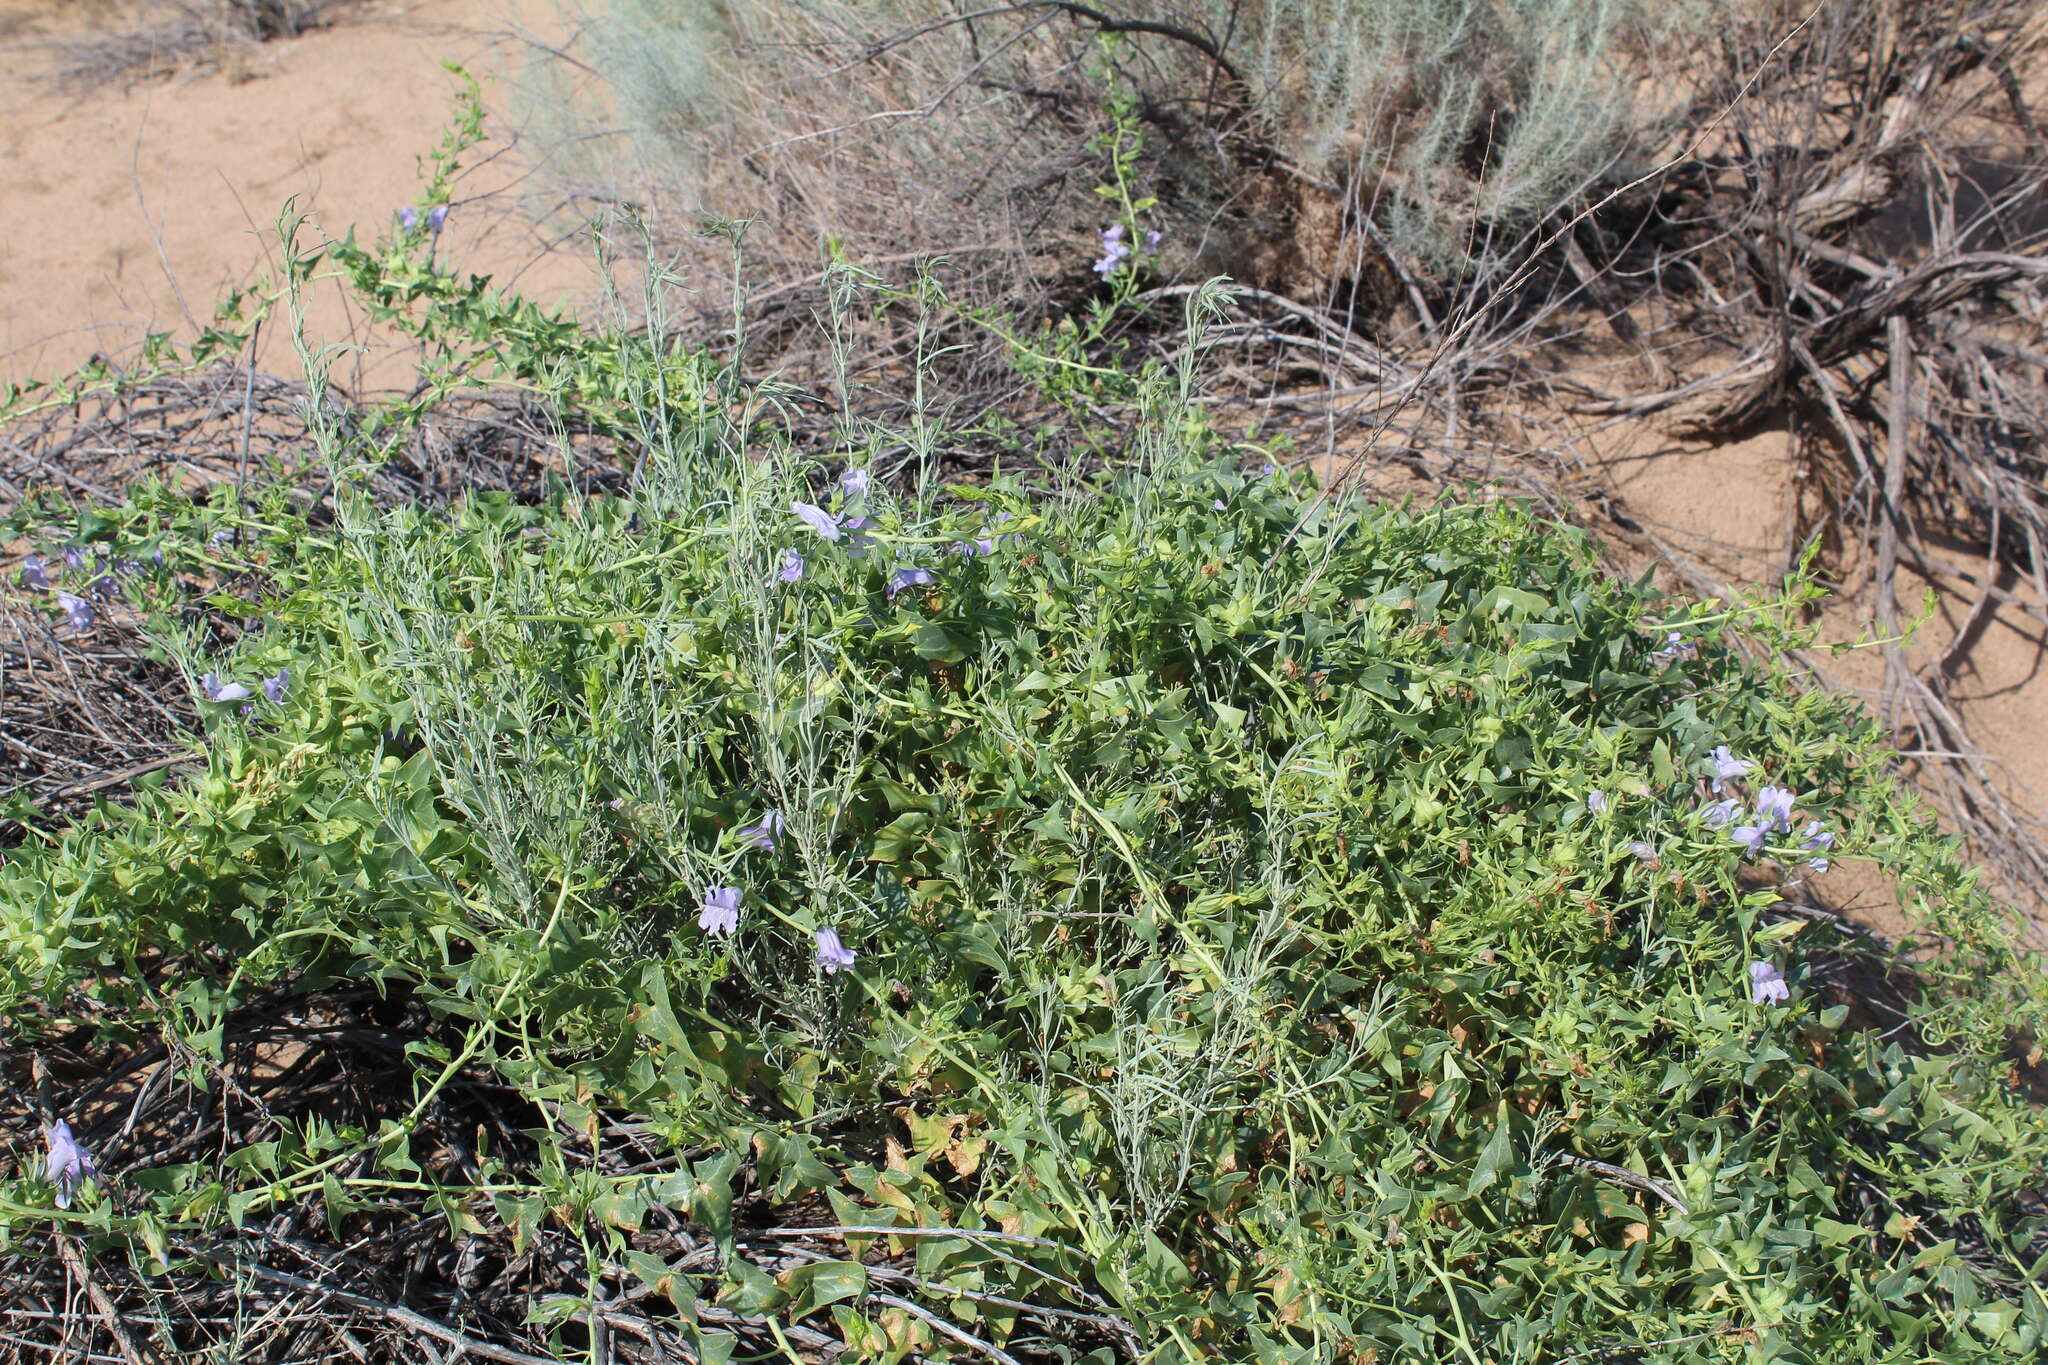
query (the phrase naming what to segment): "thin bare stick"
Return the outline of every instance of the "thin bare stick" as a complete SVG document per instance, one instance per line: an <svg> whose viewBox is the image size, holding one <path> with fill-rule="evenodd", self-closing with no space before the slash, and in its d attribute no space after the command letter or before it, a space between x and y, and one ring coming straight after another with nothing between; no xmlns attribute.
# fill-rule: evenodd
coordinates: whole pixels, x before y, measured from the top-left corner
<svg viewBox="0 0 2048 1365"><path fill-rule="evenodd" d="M1887 322L1890 357L1890 402L1882 517L1876 573L1877 613L1880 628L1888 638L1885 655L1888 682L1882 707L1888 724L1896 723L1898 675L1905 670L1897 638L1899 627L1896 586L1899 534L1904 520L1903 499L1907 451L1907 428L1910 405L1911 358L1905 318L1894 314Z"/></svg>
<svg viewBox="0 0 2048 1365"><path fill-rule="evenodd" d="M1585 1170L1613 1183L1653 1195L1682 1215L1689 1214L1689 1207L1669 1183L1639 1174L1614 1164L1564 1153L1550 1153L1551 1157L1558 1162Z"/></svg>
<svg viewBox="0 0 2048 1365"><path fill-rule="evenodd" d="M872 1292L867 1297L870 1302L882 1303L902 1310L923 1321L936 1332L1003 1365L1021 1365L1017 1358L910 1300L891 1294Z"/></svg>
<svg viewBox="0 0 2048 1365"><path fill-rule="evenodd" d="M408 1308L252 1262L204 1250L194 1253L231 1271L247 1273L256 1278L320 1296L377 1314L407 1329L428 1335L453 1347L454 1356L469 1355L510 1365L560 1365L560 1361L523 1352L481 1340Z"/></svg>
<svg viewBox="0 0 2048 1365"><path fill-rule="evenodd" d="M59 1234L56 1239L60 1257L85 1290L108 1331L113 1337L124 1361L129 1365L161 1365L161 1357L138 1346L125 1329L123 1314L92 1275L74 1238L66 1234Z"/></svg>

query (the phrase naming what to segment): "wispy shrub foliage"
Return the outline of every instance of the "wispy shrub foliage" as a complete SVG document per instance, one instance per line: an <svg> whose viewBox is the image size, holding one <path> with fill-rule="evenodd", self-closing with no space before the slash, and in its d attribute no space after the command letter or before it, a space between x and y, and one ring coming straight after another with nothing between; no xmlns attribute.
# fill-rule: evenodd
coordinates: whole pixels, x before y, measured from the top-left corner
<svg viewBox="0 0 2048 1365"><path fill-rule="evenodd" d="M94 516L85 537L166 545L171 569L229 555L270 580L260 630L222 659L181 656L207 695L206 772L18 852L0 870L0 1004L18 1037L86 1025L115 1040L162 1033L203 1064L233 1009L264 992L349 986L411 1001L429 1021L404 1050L416 1098L371 1131L288 1113L222 1160L123 1170L115 1117L77 1125L123 1194L83 1190L64 1214L34 1168L3 1185L9 1238L32 1250L51 1220L173 1278L224 1228L317 1202L340 1242L384 1208L425 1200L458 1230L570 1231L599 1278L641 1280L677 1306L669 1327L708 1359L733 1349L734 1312L833 1333L860 1359L942 1354L959 1343L870 1297L887 1287L1025 1359L1555 1361L1607 1352L1653 1361L2035 1361L2048 1337L2041 1191L2048 1124L2025 1088L2042 982L1944 840L1891 782L1874 726L1856 707L1746 666L1722 633L1781 628L1773 608L1680 608L1602 574L1587 543L1511 505L1372 507L1218 445L1172 376L1147 376L1125 463L1099 475L1022 463L959 487L929 477L932 432L848 431L843 460L795 457L774 424L791 393L746 389L714 357L557 330L530 366L568 406L596 394L645 451L630 489L379 510L356 490L379 427L325 423L333 521L305 522L280 498L253 539L209 547L166 495ZM1807 822L1898 877L1927 941L1892 951L1798 912L1795 879L1821 851ZM552 1118L500 1151L421 1141L459 1078L491 1072ZM978 1229L987 1236L852 1236L843 1259L797 1263L762 1226ZM396 249L355 264L405 271L405 305L439 328L479 300ZM582 1154L621 1121L656 1153L621 1171ZM674 1263L652 1250L681 1225L719 1253Z"/></svg>
<svg viewBox="0 0 2048 1365"><path fill-rule="evenodd" d="M1630 142L1631 84L1638 76L1648 10L1630 0L1270 0L1248 5L1212 0L1201 20L1208 31L1233 35L1226 50L1240 61L1261 116L1284 151L1318 175L1339 182L1385 223L1398 248L1433 267L1454 269L1469 256L1485 257L1502 244L1493 239L1555 208L1601 176Z"/></svg>
<svg viewBox="0 0 2048 1365"><path fill-rule="evenodd" d="M759 215L769 228L817 241L840 235L879 255L901 247L1043 250L1090 224L1086 145L1117 90L1135 91L1154 143L1153 172L1168 191L1185 237L1204 240L1207 264L1246 273L1234 233L1208 234L1249 209L1271 237L1287 238L1294 207L1276 200L1335 184L1346 214L1374 221L1402 254L1447 272L1493 257L1518 230L1597 180L1646 130L1630 127L1647 52L1704 17L1700 5L1647 7L1630 0L1134 0L1095 6L1027 4L964 12L940 5L868 0L679 7L636 0L604 0L587 15L576 63L543 65L541 111L558 123L563 174L588 191L663 205L673 214ZM1341 242L1305 242L1313 271L1336 271Z"/></svg>

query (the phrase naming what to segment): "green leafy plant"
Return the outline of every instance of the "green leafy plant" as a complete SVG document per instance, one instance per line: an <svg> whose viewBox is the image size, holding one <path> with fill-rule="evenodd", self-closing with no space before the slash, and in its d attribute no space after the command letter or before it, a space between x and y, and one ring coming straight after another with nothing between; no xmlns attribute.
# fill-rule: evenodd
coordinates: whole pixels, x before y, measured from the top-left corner
<svg viewBox="0 0 2048 1365"><path fill-rule="evenodd" d="M672 1303L675 1339L719 1359L747 1332L816 1333L877 1361L984 1346L1028 1359L1565 1361L1614 1352L1667 1361L2035 1360L2048 1336L2040 1197L2048 1128L2014 1053L2040 1032L2041 976L1943 837L1892 781L1876 727L1853 705L1745 664L1726 634L1790 629L1782 602L1685 607L1604 575L1584 539L1510 503L1386 508L1249 461L1203 427L1188 370L1137 375L1130 461L1104 471L1024 465L951 486L929 475L930 430L875 435L827 464L797 453L769 420L792 395L640 333L586 333L455 285L402 248L291 253L303 272L331 259L444 350L443 385L514 377L575 421L634 442L638 477L609 494L561 483L537 503L480 493L450 508L372 505L361 478L417 409L339 422L307 349L331 497L241 510L260 628L214 659L164 621L158 638L202 688L206 769L25 847L0 867L0 1008L16 1038L163 1039L198 1088L216 1084L231 1019L259 998L347 989L403 1005L408 1026L393 1096L369 1123L281 1113L221 1159L108 1171L61 1210L38 1165L0 1185L0 1228L30 1251L58 1228L172 1283L229 1262L235 1234L285 1210L318 1207L337 1240L395 1207L440 1214L454 1235L571 1238L594 1284L631 1278ZM1869 858L1898 880L1923 934L1887 947L1806 907L1797 882L1822 856ZM437 1140L456 1093L488 1083L549 1120L498 1146ZM585 1291L535 1308L530 1340L565 1355ZM615 1129L653 1153L623 1172L593 1159ZM681 1225L713 1252L691 1261L653 1235Z"/></svg>

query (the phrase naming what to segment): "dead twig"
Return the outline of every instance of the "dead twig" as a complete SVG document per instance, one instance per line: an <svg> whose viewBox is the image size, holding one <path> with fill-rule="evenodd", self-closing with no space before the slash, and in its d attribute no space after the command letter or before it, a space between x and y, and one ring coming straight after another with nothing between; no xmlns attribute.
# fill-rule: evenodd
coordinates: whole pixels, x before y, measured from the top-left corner
<svg viewBox="0 0 2048 1365"><path fill-rule="evenodd" d="M1554 1152L1549 1155L1552 1160L1587 1171L1615 1184L1655 1196L1681 1215L1689 1215L1689 1206L1667 1182L1644 1176L1615 1164L1565 1153Z"/></svg>

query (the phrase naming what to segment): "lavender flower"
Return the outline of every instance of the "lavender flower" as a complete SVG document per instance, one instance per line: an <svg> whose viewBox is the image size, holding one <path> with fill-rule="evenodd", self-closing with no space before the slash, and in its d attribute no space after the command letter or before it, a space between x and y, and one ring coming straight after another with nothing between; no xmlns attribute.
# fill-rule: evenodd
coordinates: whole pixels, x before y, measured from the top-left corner
<svg viewBox="0 0 2048 1365"><path fill-rule="evenodd" d="M200 681L201 693L210 701L218 703L229 703L248 699L253 695L248 687L231 681L223 683L215 672L209 671Z"/></svg>
<svg viewBox="0 0 2048 1365"><path fill-rule="evenodd" d="M956 542L950 547L952 553L968 558L994 554L997 541L986 534L973 540Z"/></svg>
<svg viewBox="0 0 2048 1365"><path fill-rule="evenodd" d="M752 843L759 850L772 851L776 848L778 838L782 836L786 827L785 820L779 810L770 808L757 823L740 828L737 832L740 838Z"/></svg>
<svg viewBox="0 0 2048 1365"><path fill-rule="evenodd" d="M1093 264L1093 271L1106 279L1131 253L1131 247L1123 241L1124 227L1120 224L1107 227L1099 234L1104 255Z"/></svg>
<svg viewBox="0 0 2048 1365"><path fill-rule="evenodd" d="M800 502L792 502L791 510L820 536L829 541L838 541L841 536L840 524L832 515L816 505Z"/></svg>
<svg viewBox="0 0 2048 1365"><path fill-rule="evenodd" d="M1756 794L1758 816L1769 827L1775 829L1790 829L1794 797L1794 793L1787 789L1774 786L1765 786Z"/></svg>
<svg viewBox="0 0 2048 1365"><path fill-rule="evenodd" d="M1660 666L1667 666L1680 660L1695 657L1698 652L1697 646L1685 640L1679 631L1669 631L1666 636L1664 646L1650 655L1650 661Z"/></svg>
<svg viewBox="0 0 2048 1365"><path fill-rule="evenodd" d="M868 472L864 467L850 467L840 475L839 483L843 494L849 498L862 498L869 492L870 480Z"/></svg>
<svg viewBox="0 0 2048 1365"><path fill-rule="evenodd" d="M86 560L85 548L75 543L64 547L61 553L65 564L70 568L76 570L84 567Z"/></svg>
<svg viewBox="0 0 2048 1365"><path fill-rule="evenodd" d="M1627 850L1644 863L1654 866L1658 865L1660 861L1658 851L1654 845L1646 842L1632 842L1627 845Z"/></svg>
<svg viewBox="0 0 2048 1365"><path fill-rule="evenodd" d="M1823 874L1829 870L1831 863L1827 857L1818 855L1809 859L1806 864L1806 870L1815 874Z"/></svg>
<svg viewBox="0 0 2048 1365"><path fill-rule="evenodd" d="M1731 832L1732 840L1746 849L1746 856L1755 857L1760 853L1771 829L1768 824L1736 826Z"/></svg>
<svg viewBox="0 0 2048 1365"><path fill-rule="evenodd" d="M776 575L782 583L794 583L800 581L804 575L806 562L802 554L793 548L785 551L783 562Z"/></svg>
<svg viewBox="0 0 2048 1365"><path fill-rule="evenodd" d="M48 572L48 561L40 555L30 555L23 560L20 570L20 580L25 587L34 590L48 590L53 584Z"/></svg>
<svg viewBox="0 0 2048 1365"><path fill-rule="evenodd" d="M873 519L866 515L855 515L841 519L840 525L846 533L845 553L851 558L858 559L864 557L874 543L873 538L866 534L866 530L873 525Z"/></svg>
<svg viewBox="0 0 2048 1365"><path fill-rule="evenodd" d="M1212 505L1212 509L1219 512L1226 510L1228 505L1227 501L1221 497L1213 499Z"/></svg>
<svg viewBox="0 0 2048 1365"><path fill-rule="evenodd" d="M1730 824L1737 816L1742 808L1736 799L1726 799L1703 808L1701 814L1704 825L1710 829L1720 829Z"/></svg>
<svg viewBox="0 0 2048 1365"><path fill-rule="evenodd" d="M1824 850L1832 848L1835 836L1831 832L1825 831L1820 820L1812 820L1803 834L1802 846L1811 850Z"/></svg>
<svg viewBox="0 0 2048 1365"><path fill-rule="evenodd" d="M1789 987L1779 970L1772 964L1760 961L1754 961L1749 964L1749 973L1751 980L1751 999L1754 1004L1783 1003L1789 1001Z"/></svg>
<svg viewBox="0 0 2048 1365"><path fill-rule="evenodd" d="M737 930L739 907L742 893L739 888L714 886L708 889L697 921L700 929L715 936L731 934Z"/></svg>
<svg viewBox="0 0 2048 1365"><path fill-rule="evenodd" d="M448 211L448 206L444 204L434 206L427 211L426 220L430 231L438 235L443 229Z"/></svg>
<svg viewBox="0 0 2048 1365"><path fill-rule="evenodd" d="M828 975L851 967L857 959L857 953L845 946L836 930L831 928L816 930L816 964Z"/></svg>
<svg viewBox="0 0 2048 1365"><path fill-rule="evenodd" d="M1158 229L1151 229L1146 233L1144 245L1147 252L1156 254L1159 250L1163 241L1163 232Z"/></svg>
<svg viewBox="0 0 2048 1365"><path fill-rule="evenodd" d="M397 215L402 231L409 233L415 230L419 226L420 216L416 207L408 205L400 210Z"/></svg>
<svg viewBox="0 0 2048 1365"><path fill-rule="evenodd" d="M1714 749L1710 756L1714 771L1710 789L1717 793L1721 792L1726 782L1746 777L1751 769L1751 764L1732 755L1728 747L1724 745Z"/></svg>
<svg viewBox="0 0 2048 1365"><path fill-rule="evenodd" d="M145 570L142 561L131 557L118 560L113 568L117 575L123 577L137 577Z"/></svg>
<svg viewBox="0 0 2048 1365"><path fill-rule="evenodd" d="M274 705L283 701L290 678L289 669L281 667L275 675L261 680L261 687L266 699Z"/></svg>
<svg viewBox="0 0 2048 1365"><path fill-rule="evenodd" d="M892 574L887 587L887 596L892 599L901 591L913 586L928 586L935 583L935 576L927 569L911 567L900 567Z"/></svg>
<svg viewBox="0 0 2048 1365"><path fill-rule="evenodd" d="M225 527L214 531L209 537L207 542L208 548L217 551L236 542L236 533L233 528Z"/></svg>
<svg viewBox="0 0 2048 1365"><path fill-rule="evenodd" d="M1588 791L1585 800L1585 806L1590 814L1598 814L1608 810L1609 800L1604 792L1598 790Z"/></svg>
<svg viewBox="0 0 2048 1365"><path fill-rule="evenodd" d="M102 574L89 585L87 591L91 597L101 602L110 602L118 596L120 590L118 580L111 574Z"/></svg>
<svg viewBox="0 0 2048 1365"><path fill-rule="evenodd" d="M55 1204L58 1209L69 1209L77 1190L84 1184L97 1182L99 1172L93 1155L74 1135L67 1121L60 1120L45 1129L46 1153L45 1177L56 1186Z"/></svg>
<svg viewBox="0 0 2048 1365"><path fill-rule="evenodd" d="M96 610L87 599L69 593L59 592L57 596L60 605L66 613L68 622L73 630L82 632L91 628L96 620Z"/></svg>

